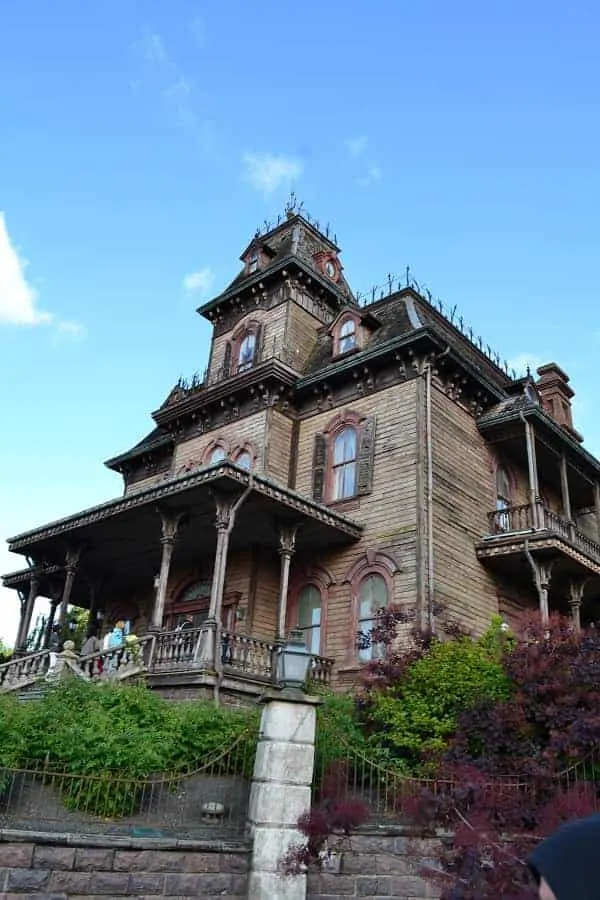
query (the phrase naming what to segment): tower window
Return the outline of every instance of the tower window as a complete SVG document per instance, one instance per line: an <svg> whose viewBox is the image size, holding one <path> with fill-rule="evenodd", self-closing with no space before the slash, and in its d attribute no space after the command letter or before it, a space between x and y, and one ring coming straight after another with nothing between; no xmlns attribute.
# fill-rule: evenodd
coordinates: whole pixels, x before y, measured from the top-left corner
<svg viewBox="0 0 600 900"><path fill-rule="evenodd" d="M249 332L243 339L240 344L238 356L238 371L242 372L252 367L254 362L256 347L256 334L253 332Z"/></svg>
<svg viewBox="0 0 600 900"><path fill-rule="evenodd" d="M353 318L348 318L341 323L338 333L337 348L337 353L342 354L356 348L356 324Z"/></svg>

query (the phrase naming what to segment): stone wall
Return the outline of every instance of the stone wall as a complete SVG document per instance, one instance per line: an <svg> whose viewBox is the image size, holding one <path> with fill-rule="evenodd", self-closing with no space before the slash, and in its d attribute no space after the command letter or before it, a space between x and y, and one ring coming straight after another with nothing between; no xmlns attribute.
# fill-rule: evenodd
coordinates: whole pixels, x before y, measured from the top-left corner
<svg viewBox="0 0 600 900"><path fill-rule="evenodd" d="M191 841L119 837L107 835L72 835L6 830L0 830L0 900L124 900L131 897L140 900L160 900L166 898L181 900L195 900L217 896L224 900L240 900L247 897L247 874L249 863L249 849L246 845Z"/></svg>
<svg viewBox="0 0 600 900"><path fill-rule="evenodd" d="M437 840L412 837L391 829L389 833L369 834L359 834L352 837L351 848L334 857L321 873L314 872L309 875L307 900L339 900L343 898L371 898L375 900L428 900L439 896L439 891L432 885L424 880L420 874L425 865L435 866L434 854L438 844Z"/></svg>

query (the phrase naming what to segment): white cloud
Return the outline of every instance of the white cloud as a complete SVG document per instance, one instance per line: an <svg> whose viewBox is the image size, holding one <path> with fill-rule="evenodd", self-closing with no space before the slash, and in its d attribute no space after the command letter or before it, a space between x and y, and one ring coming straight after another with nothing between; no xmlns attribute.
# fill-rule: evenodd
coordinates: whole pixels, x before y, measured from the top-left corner
<svg viewBox="0 0 600 900"><path fill-rule="evenodd" d="M358 179L357 183L362 187L366 187L382 180L383 175L381 170L377 164L370 164L364 177Z"/></svg>
<svg viewBox="0 0 600 900"><path fill-rule="evenodd" d="M203 296L209 293L214 282L214 274L209 266L189 274L183 279L183 286L186 292L197 294Z"/></svg>
<svg viewBox="0 0 600 900"><path fill-rule="evenodd" d="M75 341L81 341L86 335L86 329L84 325L74 321L65 320L59 322L57 328L57 334L62 337Z"/></svg>
<svg viewBox="0 0 600 900"><path fill-rule="evenodd" d="M525 376L528 366L531 373L535 378L537 368L543 364L543 359L535 354L524 352L516 355L508 359L508 366L509 372L514 369L518 377Z"/></svg>
<svg viewBox="0 0 600 900"><path fill-rule="evenodd" d="M48 313L36 308L37 293L26 277L27 262L21 258L9 235L5 219L4 213L0 212L0 323L20 325L36 325L50 323L52 316Z"/></svg>
<svg viewBox="0 0 600 900"><path fill-rule="evenodd" d="M363 135L351 138L347 138L344 142L345 147L350 156L356 157L361 155L366 150L368 142L367 136Z"/></svg>
<svg viewBox="0 0 600 900"><path fill-rule="evenodd" d="M303 166L301 161L292 157L278 156L267 152L265 153L247 153L242 157L245 169L244 180L256 190L269 195L281 187L288 187L302 174Z"/></svg>
<svg viewBox="0 0 600 900"><path fill-rule="evenodd" d="M162 36L158 33L146 26L143 30L139 45L142 53L147 62L159 65L169 64L170 62Z"/></svg>

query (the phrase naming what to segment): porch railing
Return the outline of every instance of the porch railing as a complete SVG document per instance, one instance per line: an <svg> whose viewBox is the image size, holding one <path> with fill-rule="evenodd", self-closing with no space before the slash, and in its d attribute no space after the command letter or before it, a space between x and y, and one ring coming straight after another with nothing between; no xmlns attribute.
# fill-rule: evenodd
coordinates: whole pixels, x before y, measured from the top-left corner
<svg viewBox="0 0 600 900"><path fill-rule="evenodd" d="M600 543L590 538L572 523L564 519L543 504L539 503L517 505L495 510L489 514L490 537L523 533L531 533L546 532L566 540L583 553L600 562Z"/></svg>
<svg viewBox="0 0 600 900"><path fill-rule="evenodd" d="M28 654L8 661L0 666L0 691L4 692L22 687L41 679L46 675L50 667L52 654L47 650L36 653Z"/></svg>
<svg viewBox="0 0 600 900"><path fill-rule="evenodd" d="M82 657L69 656L68 666L77 674L89 681L120 680L147 672L156 674L198 669L201 665L198 652L202 636L209 629L202 627L193 629L152 634L139 638L134 644L106 650ZM251 680L270 682L276 679L278 645L274 642L224 631L221 635L220 660L224 672L234 677ZM62 655L43 651L13 659L0 666L0 692L18 690L40 680L52 680L55 672L58 678ZM311 678L317 685L326 686L331 682L334 659L313 655L311 663Z"/></svg>

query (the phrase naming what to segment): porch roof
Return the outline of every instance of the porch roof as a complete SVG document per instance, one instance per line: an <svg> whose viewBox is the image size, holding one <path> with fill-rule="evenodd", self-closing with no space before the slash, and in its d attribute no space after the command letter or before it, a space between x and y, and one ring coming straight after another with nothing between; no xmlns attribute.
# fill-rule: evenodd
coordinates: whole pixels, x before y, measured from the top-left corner
<svg viewBox="0 0 600 900"><path fill-rule="evenodd" d="M299 552L310 552L326 546L350 542L360 537L363 528L359 524L260 475L250 473L227 461L170 479L148 488L110 501L8 539L10 551L29 556L36 565L64 566L66 546L72 545L82 547L81 568L88 578L131 585L151 582L160 564L161 522L158 509L184 512L188 523L182 530L175 551L176 558L183 564L197 564L201 558L213 552L216 540L214 490L231 497L248 489L248 496L238 511L230 542L230 553L257 545L276 550L278 543L276 523L299 525L296 547ZM7 587L21 587L27 579L24 572L7 575L3 581ZM82 601L81 588L73 594L73 602Z"/></svg>

